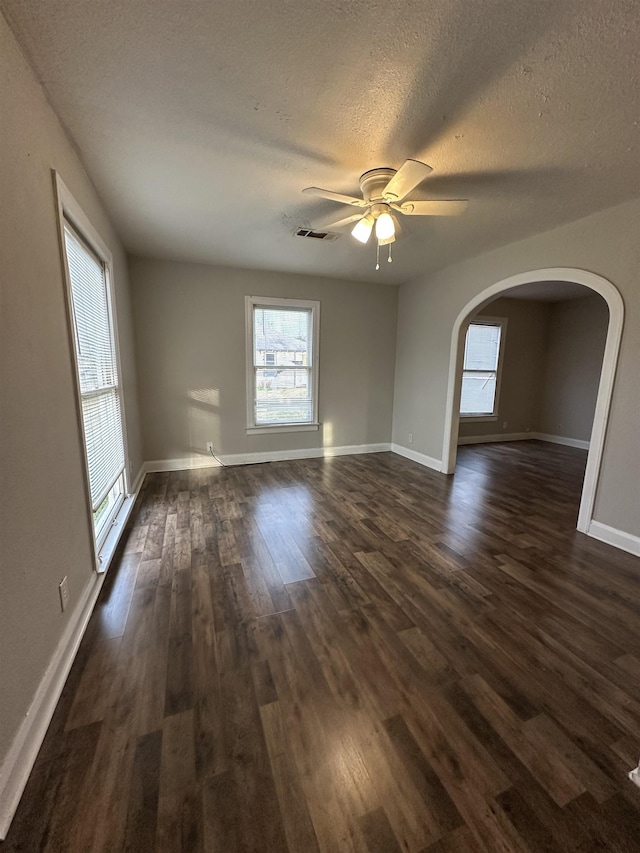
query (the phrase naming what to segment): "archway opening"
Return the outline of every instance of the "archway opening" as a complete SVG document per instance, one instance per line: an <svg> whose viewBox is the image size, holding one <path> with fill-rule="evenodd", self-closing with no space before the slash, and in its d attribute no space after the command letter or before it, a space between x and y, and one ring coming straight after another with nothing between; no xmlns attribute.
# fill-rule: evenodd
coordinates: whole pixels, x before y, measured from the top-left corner
<svg viewBox="0 0 640 853"><path fill-rule="evenodd" d="M577 287L586 288L602 297L607 304L609 315L605 342L592 425L588 443L588 450L577 524L578 531L587 532L592 518L613 385L622 329L624 310L620 294L611 282L593 273L572 268L551 268L528 272L509 277L485 289L465 305L456 319L452 332L450 364L443 450L443 472L452 474L455 470L460 419L460 406L462 386L462 373L467 329L471 320L498 297L512 296L534 290L540 295L545 289L551 294Z"/></svg>

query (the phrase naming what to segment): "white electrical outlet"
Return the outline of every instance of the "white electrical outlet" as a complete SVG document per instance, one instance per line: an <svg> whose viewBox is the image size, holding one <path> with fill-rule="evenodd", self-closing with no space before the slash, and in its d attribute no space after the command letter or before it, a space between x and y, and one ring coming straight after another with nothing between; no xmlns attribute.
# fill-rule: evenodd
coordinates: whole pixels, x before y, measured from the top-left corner
<svg viewBox="0 0 640 853"><path fill-rule="evenodd" d="M410 433L408 435L408 440L411 445L413 442L413 435L414 434Z"/></svg>
<svg viewBox="0 0 640 853"><path fill-rule="evenodd" d="M64 612L69 602L68 579L66 575L59 584L59 593L61 608Z"/></svg>
<svg viewBox="0 0 640 853"><path fill-rule="evenodd" d="M207 450L209 453L213 453L214 451L213 444L210 440L208 443L207 441Z"/></svg>
<svg viewBox="0 0 640 853"><path fill-rule="evenodd" d="M506 421L504 421L502 425L503 429L506 429L508 425L508 422Z"/></svg>

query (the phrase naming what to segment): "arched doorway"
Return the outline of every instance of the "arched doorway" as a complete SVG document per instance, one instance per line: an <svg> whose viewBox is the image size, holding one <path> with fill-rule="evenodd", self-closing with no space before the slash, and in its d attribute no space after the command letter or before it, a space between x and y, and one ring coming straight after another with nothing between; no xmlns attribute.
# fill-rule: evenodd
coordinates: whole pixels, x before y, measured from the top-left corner
<svg viewBox="0 0 640 853"><path fill-rule="evenodd" d="M577 524L577 530L587 533L591 523L600 468L624 318L624 305L620 294L613 284L601 276L584 270L569 268L547 268L514 275L495 283L478 294L465 305L456 318L452 332L442 460L442 473L452 474L455 470L461 386L461 361L463 356L465 323L470 317L501 293L519 286L539 282L554 282L561 281L583 285L603 297L609 307L609 321L599 385Z"/></svg>

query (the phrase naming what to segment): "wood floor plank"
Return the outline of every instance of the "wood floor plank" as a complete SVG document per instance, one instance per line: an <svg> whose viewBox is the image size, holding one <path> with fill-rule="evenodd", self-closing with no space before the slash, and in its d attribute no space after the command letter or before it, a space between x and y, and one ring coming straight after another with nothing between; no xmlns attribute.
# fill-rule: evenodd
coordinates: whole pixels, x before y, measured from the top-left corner
<svg viewBox="0 0 640 853"><path fill-rule="evenodd" d="M397 842L390 824L383 807L380 807L373 812L368 813L359 818L359 823L366 841L368 850L372 853L401 853L401 848Z"/></svg>
<svg viewBox="0 0 640 853"><path fill-rule="evenodd" d="M110 676L115 667L119 651L121 636L97 641L83 671L81 680L74 694L73 700L66 723L67 730L90 724L104 719L109 694L108 685Z"/></svg>
<svg viewBox="0 0 640 853"><path fill-rule="evenodd" d="M283 823L288 849L293 852L298 850L310 853L319 853L318 843L299 775L284 729L280 704L277 700L261 706L260 713Z"/></svg>
<svg viewBox="0 0 640 853"><path fill-rule="evenodd" d="M156 836L156 848L160 850L192 851L196 853L203 850L203 828L201 822L200 795L196 783L194 740L194 714L191 709L166 717L163 726L158 798Z"/></svg>
<svg viewBox="0 0 640 853"><path fill-rule="evenodd" d="M222 692L220 678L220 654L211 592L212 574L219 568L209 554L200 554L194 561L192 576L193 685L194 695L194 735L196 743L196 772L200 780L225 771L229 766L225 752L222 711Z"/></svg>
<svg viewBox="0 0 640 853"><path fill-rule="evenodd" d="M463 824L463 820L437 774L421 750L402 717L398 716L385 721L384 725L391 741L404 764L407 772L416 786L437 828L437 835L445 835Z"/></svg>
<svg viewBox="0 0 640 853"><path fill-rule="evenodd" d="M55 799L55 808L48 823L48 831L42 845L43 851L56 851L64 848L70 825L74 824L77 818L77 806L78 784L83 785L90 767L92 758L95 754L101 730L99 722L82 727L67 738L67 746L64 756L64 772L59 778Z"/></svg>
<svg viewBox="0 0 640 853"><path fill-rule="evenodd" d="M154 848L157 825L158 802L161 765L162 731L158 730L142 736L138 741L133 764L132 779L123 849L127 853L135 853L142 850L150 850Z"/></svg>
<svg viewBox="0 0 640 853"><path fill-rule="evenodd" d="M96 606L92 620L91 628L97 631L100 638L106 639L123 635L126 624L137 576L137 571L140 560L138 555L134 554L123 556L120 570L107 578L104 590Z"/></svg>
<svg viewBox="0 0 640 853"><path fill-rule="evenodd" d="M171 607L168 631L168 647L165 704L165 712L167 716L191 709L194 701L193 692L193 651L192 628L191 583L191 554L189 554L189 569L183 568L174 572L171 595ZM184 566L184 559L178 558L177 563Z"/></svg>
<svg viewBox="0 0 640 853"><path fill-rule="evenodd" d="M222 685L224 696L224 733L228 761L234 784L238 850L286 849L285 835L271 766L254 689L250 666L245 664L223 674Z"/></svg>

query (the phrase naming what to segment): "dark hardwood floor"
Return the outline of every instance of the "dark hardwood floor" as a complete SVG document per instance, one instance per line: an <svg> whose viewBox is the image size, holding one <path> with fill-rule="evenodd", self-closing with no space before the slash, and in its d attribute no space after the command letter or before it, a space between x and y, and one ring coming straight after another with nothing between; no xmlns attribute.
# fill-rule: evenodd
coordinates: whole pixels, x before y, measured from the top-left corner
<svg viewBox="0 0 640 853"><path fill-rule="evenodd" d="M574 532L585 457L584 452L536 442L461 447L456 477L446 478L389 453L148 476L120 557L112 567L6 842L0 851L138 851L344 853L544 851L640 851L640 792L625 776L640 756L640 560Z"/></svg>

